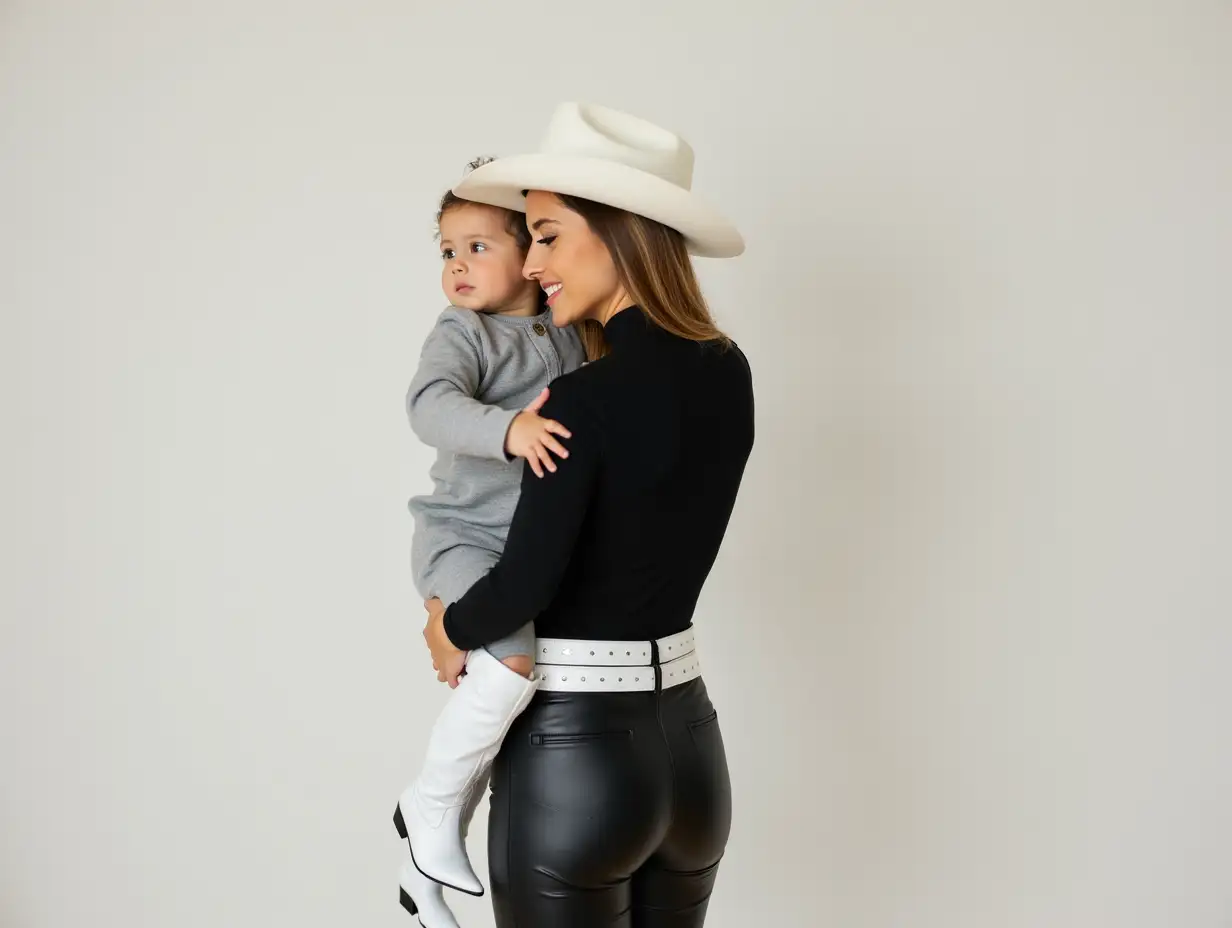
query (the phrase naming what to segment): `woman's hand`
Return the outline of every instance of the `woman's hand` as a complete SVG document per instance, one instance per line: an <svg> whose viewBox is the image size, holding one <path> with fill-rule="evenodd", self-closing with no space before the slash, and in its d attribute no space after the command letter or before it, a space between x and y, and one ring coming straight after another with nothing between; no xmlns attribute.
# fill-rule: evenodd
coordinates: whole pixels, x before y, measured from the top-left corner
<svg viewBox="0 0 1232 928"><path fill-rule="evenodd" d="M457 649L449 639L445 631L443 623L445 608L440 599L435 598L424 601L429 615L423 634L432 657L433 668L437 670L438 680L449 683L451 688L456 688L464 671L467 652Z"/></svg>

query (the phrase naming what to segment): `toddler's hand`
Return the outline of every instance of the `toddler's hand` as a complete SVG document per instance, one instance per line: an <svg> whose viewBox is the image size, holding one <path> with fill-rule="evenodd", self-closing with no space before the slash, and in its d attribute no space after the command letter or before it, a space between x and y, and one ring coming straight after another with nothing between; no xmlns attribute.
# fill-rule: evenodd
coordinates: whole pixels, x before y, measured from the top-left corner
<svg viewBox="0 0 1232 928"><path fill-rule="evenodd" d="M506 436L505 449L508 454L526 459L537 477L544 477L543 468L555 473L556 465L551 455L552 451L563 460L569 454L553 435L571 438L571 433L558 422L538 416L538 411L548 399L549 391L545 388L538 397L515 417Z"/></svg>

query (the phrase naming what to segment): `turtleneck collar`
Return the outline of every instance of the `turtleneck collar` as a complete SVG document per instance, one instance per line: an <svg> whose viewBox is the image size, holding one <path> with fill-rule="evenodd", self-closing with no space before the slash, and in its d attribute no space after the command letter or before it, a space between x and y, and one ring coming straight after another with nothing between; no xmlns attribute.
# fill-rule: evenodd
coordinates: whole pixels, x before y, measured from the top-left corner
<svg viewBox="0 0 1232 928"><path fill-rule="evenodd" d="M604 325L605 338L610 346L617 349L625 345L631 344L643 338L650 333L654 325L638 305L632 305L614 314Z"/></svg>

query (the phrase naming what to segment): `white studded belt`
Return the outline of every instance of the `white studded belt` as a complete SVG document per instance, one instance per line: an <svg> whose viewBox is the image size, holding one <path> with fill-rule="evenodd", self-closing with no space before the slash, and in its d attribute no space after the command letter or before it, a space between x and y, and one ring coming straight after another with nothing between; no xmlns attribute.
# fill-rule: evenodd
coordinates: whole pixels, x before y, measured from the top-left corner
<svg viewBox="0 0 1232 928"><path fill-rule="evenodd" d="M538 638L536 644L536 670L542 689L558 691L635 692L675 686L700 676L694 631L690 629L661 639L636 641L547 638Z"/></svg>

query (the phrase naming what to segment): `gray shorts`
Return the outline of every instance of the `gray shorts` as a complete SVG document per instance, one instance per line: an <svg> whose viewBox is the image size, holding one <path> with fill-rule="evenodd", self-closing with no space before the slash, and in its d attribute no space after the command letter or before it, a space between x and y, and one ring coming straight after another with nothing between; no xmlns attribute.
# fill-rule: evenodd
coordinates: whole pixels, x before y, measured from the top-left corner
<svg viewBox="0 0 1232 928"><path fill-rule="evenodd" d="M438 597L447 608L468 591L470 587L497 563L499 555L491 550L473 545L459 545L437 553L425 564L414 564L416 586L425 598ZM500 661L513 656L533 656L535 652L535 629L532 621L505 637L484 646L491 655Z"/></svg>

